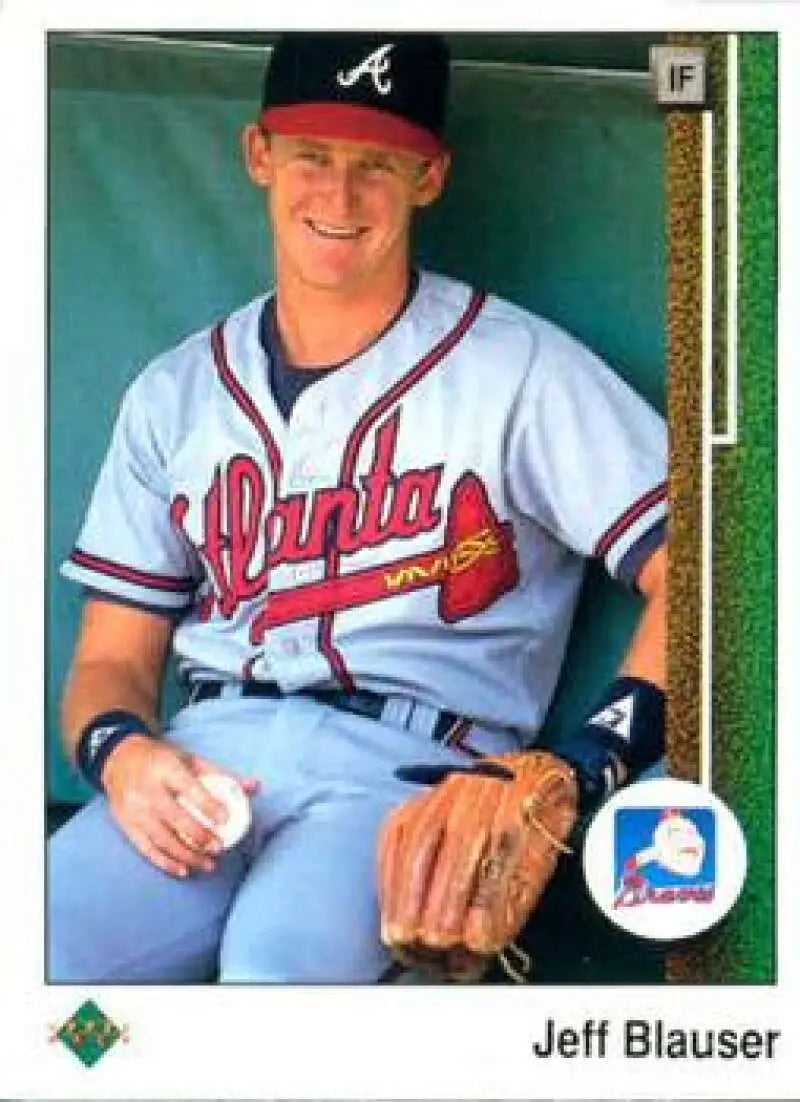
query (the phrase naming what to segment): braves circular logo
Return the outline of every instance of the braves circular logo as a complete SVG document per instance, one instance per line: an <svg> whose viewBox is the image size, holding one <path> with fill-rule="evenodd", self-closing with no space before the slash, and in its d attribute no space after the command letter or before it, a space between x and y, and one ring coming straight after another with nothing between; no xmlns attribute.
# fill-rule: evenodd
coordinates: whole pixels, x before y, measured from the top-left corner
<svg viewBox="0 0 800 1102"><path fill-rule="evenodd" d="M584 874L591 896L606 916L619 927L639 936L661 940L679 939L699 934L718 922L736 902L745 879L747 861L745 837L733 813L717 796L698 784L669 778L657 778L629 786L616 794L599 811L587 831L583 857Z"/></svg>

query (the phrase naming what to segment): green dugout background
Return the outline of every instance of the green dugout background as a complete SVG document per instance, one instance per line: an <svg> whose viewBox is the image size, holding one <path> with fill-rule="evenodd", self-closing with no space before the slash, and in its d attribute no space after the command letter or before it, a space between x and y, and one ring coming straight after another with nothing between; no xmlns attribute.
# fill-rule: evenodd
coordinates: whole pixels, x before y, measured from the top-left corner
<svg viewBox="0 0 800 1102"><path fill-rule="evenodd" d="M52 37L50 47L50 249L49 478L47 726L49 798L56 803L81 802L89 791L67 765L58 743L58 700L77 626L82 595L58 576L58 566L73 544L124 387L148 358L252 297L272 281L270 250L262 197L246 178L239 154L239 131L257 109L265 53L245 40L238 48ZM652 102L647 75L647 40L640 36L455 35L453 92L448 135L455 156L450 185L439 205L423 214L418 225L418 258L425 265L484 286L564 325L602 355L656 407L665 409L664 119ZM576 722L620 661L640 602L597 572L590 573L551 722L558 733ZM173 683L167 692L167 709L180 699Z"/></svg>

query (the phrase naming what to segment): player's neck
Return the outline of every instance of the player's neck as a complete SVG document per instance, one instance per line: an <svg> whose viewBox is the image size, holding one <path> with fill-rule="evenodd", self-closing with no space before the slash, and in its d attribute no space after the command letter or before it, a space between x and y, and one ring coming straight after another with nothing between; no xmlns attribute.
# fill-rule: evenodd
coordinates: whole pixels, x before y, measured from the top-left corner
<svg viewBox="0 0 800 1102"><path fill-rule="evenodd" d="M408 293L410 273L404 270L392 279L344 290L311 287L296 280L278 277L276 297L277 322L282 342L289 362L295 367L316 367L344 362L359 354L387 329L404 304Z"/></svg>

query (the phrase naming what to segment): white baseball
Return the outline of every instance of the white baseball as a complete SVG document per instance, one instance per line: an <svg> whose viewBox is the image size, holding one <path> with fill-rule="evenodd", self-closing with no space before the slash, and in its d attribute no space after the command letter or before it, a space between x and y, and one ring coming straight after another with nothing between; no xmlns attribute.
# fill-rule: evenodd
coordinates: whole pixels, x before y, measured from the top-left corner
<svg viewBox="0 0 800 1102"><path fill-rule="evenodd" d="M212 795L226 805L228 815L223 823L215 823L185 797L179 796L177 801L204 826L214 831L226 851L236 845L246 835L251 823L251 812L249 800L245 792L235 779L226 775L217 773L200 774L199 781Z"/></svg>

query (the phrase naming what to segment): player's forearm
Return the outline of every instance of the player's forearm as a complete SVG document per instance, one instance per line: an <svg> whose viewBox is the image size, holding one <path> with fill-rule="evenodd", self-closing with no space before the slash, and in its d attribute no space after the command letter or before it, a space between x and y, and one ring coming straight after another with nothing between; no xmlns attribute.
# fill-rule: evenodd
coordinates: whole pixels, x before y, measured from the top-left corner
<svg viewBox="0 0 800 1102"><path fill-rule="evenodd" d="M642 678L665 690L666 686L666 592L660 592L655 594L648 600L621 669L622 675Z"/></svg>
<svg viewBox="0 0 800 1102"><path fill-rule="evenodd" d="M555 751L573 764L578 774L583 812L591 812L622 783L635 779L663 757L666 665L667 551L663 545L649 559L639 574L638 585L646 600L646 605L618 676L597 701L578 730L567 740L560 740ZM546 740L540 740L539 746L547 746Z"/></svg>
<svg viewBox="0 0 800 1102"><path fill-rule="evenodd" d="M66 747L73 759L80 736L90 722L113 712L129 713L147 729L156 731L161 688L173 630L173 621L162 615L96 596L85 603L73 664L65 686L62 702L62 722Z"/></svg>
<svg viewBox="0 0 800 1102"><path fill-rule="evenodd" d="M153 732L158 726L161 678L147 671L139 670L126 663L109 660L75 662L65 687L62 702L62 724L65 746L73 759L80 734L93 718L103 713L119 710L130 712L142 719Z"/></svg>
<svg viewBox="0 0 800 1102"><path fill-rule="evenodd" d="M665 691L666 685L667 596L667 549L665 545L656 552L645 566L639 578L639 585L646 598L646 604L620 671L623 676L643 678Z"/></svg>

